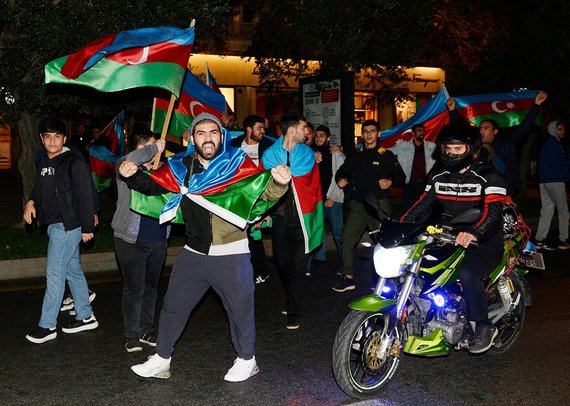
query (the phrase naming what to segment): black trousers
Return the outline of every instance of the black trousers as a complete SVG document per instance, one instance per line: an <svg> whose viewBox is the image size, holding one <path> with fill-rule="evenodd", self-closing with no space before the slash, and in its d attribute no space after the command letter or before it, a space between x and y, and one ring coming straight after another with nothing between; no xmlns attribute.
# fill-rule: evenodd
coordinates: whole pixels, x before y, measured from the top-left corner
<svg viewBox="0 0 570 406"><path fill-rule="evenodd" d="M485 288L484 279L488 277L501 261L503 254L503 242L502 235L499 233L490 240L480 244L477 248L467 248L467 262L459 271L459 276L462 286L464 297L466 301L468 316L470 321L480 322L488 319L487 302Z"/></svg>
<svg viewBox="0 0 570 406"><path fill-rule="evenodd" d="M273 257L279 276L284 286L287 298L286 304L288 321L290 323L298 322L304 287L306 276L306 271L310 254L305 254L305 244L302 230L299 219L295 217L274 216L273 219L272 231Z"/></svg>
<svg viewBox="0 0 570 406"><path fill-rule="evenodd" d="M260 276L265 276L269 274L267 261L263 239L257 240L253 239L248 233L248 240L250 251L251 257L251 261L253 268L255 277Z"/></svg>
<svg viewBox="0 0 570 406"><path fill-rule="evenodd" d="M157 290L166 254L166 241L152 244L132 244L115 237L114 241L116 256L121 269L123 280L122 308L124 325L124 335L128 338L139 338L142 334L153 331L156 308Z"/></svg>

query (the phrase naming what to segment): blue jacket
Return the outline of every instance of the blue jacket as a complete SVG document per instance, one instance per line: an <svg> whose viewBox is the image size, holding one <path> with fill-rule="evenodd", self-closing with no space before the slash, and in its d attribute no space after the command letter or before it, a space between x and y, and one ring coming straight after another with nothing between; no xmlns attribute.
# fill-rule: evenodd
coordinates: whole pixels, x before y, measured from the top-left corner
<svg viewBox="0 0 570 406"><path fill-rule="evenodd" d="M565 156L562 146L558 138L550 134L547 138L541 150L539 160L539 183L563 182L570 181L570 159Z"/></svg>

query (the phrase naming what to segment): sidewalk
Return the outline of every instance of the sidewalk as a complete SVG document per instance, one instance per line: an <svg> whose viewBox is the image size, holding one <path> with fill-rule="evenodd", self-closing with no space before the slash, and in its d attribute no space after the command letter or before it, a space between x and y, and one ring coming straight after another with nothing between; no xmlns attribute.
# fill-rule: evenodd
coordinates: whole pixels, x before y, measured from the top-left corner
<svg viewBox="0 0 570 406"><path fill-rule="evenodd" d="M45 256L39 258L17 259L0 261L0 281L8 281L24 279L40 278L45 276L46 260ZM114 251L101 253L81 254L81 263L83 270L86 275L119 270L116 260ZM166 268L174 265L175 260L178 254L183 247L178 245L177 247L168 247L165 263ZM265 252L268 257L272 257L272 244L270 239L264 239ZM331 234L326 234L327 242L327 247L333 252L335 248L334 242ZM367 238L366 234L363 238Z"/></svg>

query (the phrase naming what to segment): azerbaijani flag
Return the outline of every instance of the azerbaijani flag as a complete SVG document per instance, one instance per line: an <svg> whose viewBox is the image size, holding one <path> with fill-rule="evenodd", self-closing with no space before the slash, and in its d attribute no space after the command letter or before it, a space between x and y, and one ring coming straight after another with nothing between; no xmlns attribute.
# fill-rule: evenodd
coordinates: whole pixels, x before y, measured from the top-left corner
<svg viewBox="0 0 570 406"><path fill-rule="evenodd" d="M226 107L226 101L224 96L220 93L216 92L209 87L197 77L189 71L186 71L179 99L175 102L169 127L168 133L179 137L190 126L194 117L201 113L209 113L221 119ZM152 130L155 132L161 132L169 105L170 96L160 91L155 100L153 111L153 126Z"/></svg>
<svg viewBox="0 0 570 406"><path fill-rule="evenodd" d="M478 126L484 119L494 119L502 127L512 127L521 123L534 103L534 99L538 91L521 91L519 92L486 94L455 97L456 107L462 119L470 121ZM425 140L434 142L441 128L450 122L446 104L449 97L444 86L434 97L426 103L409 119L387 130L381 132L380 140L383 147L388 148L393 146L401 140L408 141L412 137L411 130L413 125L423 123L425 127Z"/></svg>
<svg viewBox="0 0 570 406"><path fill-rule="evenodd" d="M519 91L507 93L498 93L466 96L456 97L456 107L460 116L464 119L472 122L479 126L480 122L487 119L492 119L496 121L500 127L512 127L520 124L524 119L528 112L534 104L534 100L538 92L534 91Z"/></svg>
<svg viewBox="0 0 570 406"><path fill-rule="evenodd" d="M209 69L207 62L206 63L206 83L208 87L221 94L222 94L220 89L216 82L214 77ZM226 113L228 114L233 113L233 111L229 105L226 100Z"/></svg>
<svg viewBox="0 0 570 406"><path fill-rule="evenodd" d="M449 97L444 87L432 99L427 102L409 119L391 128L381 132L380 140L382 148L390 148L400 141L406 141L410 140L412 135L411 130L412 126L416 124L423 124L425 128L425 135L424 140L434 142L441 128L450 121L446 105L446 102Z"/></svg>
<svg viewBox="0 0 570 406"><path fill-rule="evenodd" d="M120 112L102 131L100 137L105 137L108 141L110 149L102 145L97 145L97 140L89 145L90 164L92 175L97 191L102 191L109 187L115 173L115 165L117 161L124 153L124 140L125 118L124 112Z"/></svg>
<svg viewBox="0 0 570 406"><path fill-rule="evenodd" d="M210 161L207 169L203 172L192 176L188 186L184 186L184 180L187 170L181 159L195 151L191 143L186 152L168 158L167 163L149 175L154 181L171 192L161 196L146 196L131 190L131 209L138 212L160 219L160 224L169 221L183 223L179 207L181 200L185 196L218 216L244 230L249 223L259 220L262 214L270 208L277 201L262 201L260 198L272 176L270 172L257 167L244 151L230 146L230 140L226 130L222 129L224 140L221 150L215 158Z"/></svg>
<svg viewBox="0 0 570 406"><path fill-rule="evenodd" d="M292 187L297 210L301 215L301 225L305 241L305 253L309 253L322 244L324 237L324 211L318 166L315 160L314 153L306 144L297 144L289 153L283 146L283 135L275 143L264 152L261 166L270 169L280 164L290 164L292 175Z"/></svg>
<svg viewBox="0 0 570 406"><path fill-rule="evenodd" d="M72 54L57 59L45 65L45 83L77 84L87 86L103 92L114 92L139 87L158 87L178 96L194 41L194 20L189 28L183 29L172 27L155 27L119 32L94 41Z"/></svg>

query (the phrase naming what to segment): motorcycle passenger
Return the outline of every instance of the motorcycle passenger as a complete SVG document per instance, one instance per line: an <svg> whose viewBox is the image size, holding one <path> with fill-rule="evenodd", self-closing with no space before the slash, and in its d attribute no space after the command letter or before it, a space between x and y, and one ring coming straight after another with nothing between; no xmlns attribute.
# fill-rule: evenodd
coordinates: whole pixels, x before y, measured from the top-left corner
<svg viewBox="0 0 570 406"><path fill-rule="evenodd" d="M439 164L429 173L425 191L417 202L400 220L405 223L424 223L439 209L446 215L454 216L471 208L479 208L483 214L476 223L461 228L454 244L466 248L466 263L459 272L469 320L476 323L475 333L468 350L475 354L483 353L491 347L494 339L498 333L497 328L488 320L486 295L484 281L501 261L503 253L502 218L502 203L506 197L506 181L488 164L477 161L481 146L481 137L477 128L466 122L454 122L443 127L436 140L440 153ZM479 244L476 248L469 245L473 240Z"/></svg>

